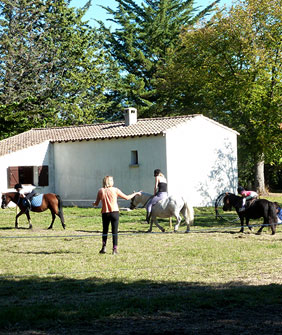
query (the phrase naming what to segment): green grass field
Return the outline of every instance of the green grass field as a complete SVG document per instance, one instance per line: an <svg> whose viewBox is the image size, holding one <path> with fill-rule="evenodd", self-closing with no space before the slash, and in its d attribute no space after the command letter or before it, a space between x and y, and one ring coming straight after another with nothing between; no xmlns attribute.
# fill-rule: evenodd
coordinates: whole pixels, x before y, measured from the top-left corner
<svg viewBox="0 0 282 335"><path fill-rule="evenodd" d="M0 334L37 334L206 334L280 334L282 327L281 315L282 309L282 227L278 226L276 235L272 236L269 230L265 228L262 235L255 235L259 227L254 227L254 232L245 229L245 233L239 234L239 223L216 220L213 208L195 208L195 223L189 234L184 234L185 226L181 225L179 233L173 233L167 220L158 221L166 228L166 233L162 233L155 227L152 234L146 233L148 225L144 223L145 211L141 209L128 212L122 211L120 216L119 237L119 255L111 255L112 238L109 234L108 254L100 255L101 241L101 218L100 209L64 208L65 219L67 227L64 231L57 217L52 231L47 229L51 219L49 212L31 215L34 228L29 231L26 219L21 216L18 230L14 229L15 209L0 210ZM282 204L282 196L274 199ZM262 221L251 221L256 226Z"/></svg>

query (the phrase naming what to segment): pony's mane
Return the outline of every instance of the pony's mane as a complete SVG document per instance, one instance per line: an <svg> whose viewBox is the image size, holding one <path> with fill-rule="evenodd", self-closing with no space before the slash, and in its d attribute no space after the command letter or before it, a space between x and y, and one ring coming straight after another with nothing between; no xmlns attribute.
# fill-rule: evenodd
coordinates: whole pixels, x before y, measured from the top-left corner
<svg viewBox="0 0 282 335"><path fill-rule="evenodd" d="M142 191L141 193L145 195L152 196L152 194L145 192Z"/></svg>

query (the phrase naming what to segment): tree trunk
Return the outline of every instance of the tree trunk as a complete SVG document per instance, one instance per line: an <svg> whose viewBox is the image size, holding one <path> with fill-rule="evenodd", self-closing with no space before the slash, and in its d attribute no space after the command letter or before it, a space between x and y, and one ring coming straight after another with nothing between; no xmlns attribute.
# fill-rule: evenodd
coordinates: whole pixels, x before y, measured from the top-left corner
<svg viewBox="0 0 282 335"><path fill-rule="evenodd" d="M264 155L262 154L260 158L256 163L255 169L256 167L255 176L255 181L256 191L260 194L264 195L267 194L266 188L265 187L264 168Z"/></svg>

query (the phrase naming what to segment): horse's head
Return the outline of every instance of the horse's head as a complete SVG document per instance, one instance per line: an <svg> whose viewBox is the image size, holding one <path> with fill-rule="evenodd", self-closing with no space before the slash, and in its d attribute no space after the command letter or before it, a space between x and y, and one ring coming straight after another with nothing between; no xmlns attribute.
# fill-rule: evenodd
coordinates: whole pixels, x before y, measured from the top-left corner
<svg viewBox="0 0 282 335"><path fill-rule="evenodd" d="M1 196L2 201L1 204L1 208L4 209L7 207L10 202L11 201L15 203L16 205L19 200L20 194L17 192L10 192L6 193L2 193L2 198Z"/></svg>
<svg viewBox="0 0 282 335"><path fill-rule="evenodd" d="M1 203L1 208L4 209L6 208L8 204L7 199L7 195L4 193L3 192L1 199L2 200Z"/></svg>
<svg viewBox="0 0 282 335"><path fill-rule="evenodd" d="M136 208L138 204L138 200L137 202L136 197L139 197L137 195L135 196L131 199L130 206L129 208L132 210Z"/></svg>
<svg viewBox="0 0 282 335"><path fill-rule="evenodd" d="M134 209L140 204L144 205L143 201L144 203L143 197L144 197L142 192L141 191L141 195L136 195L131 199L130 208L132 210Z"/></svg>
<svg viewBox="0 0 282 335"><path fill-rule="evenodd" d="M230 201L230 194L228 193L227 192L223 199L223 211L231 211L232 209L232 205Z"/></svg>

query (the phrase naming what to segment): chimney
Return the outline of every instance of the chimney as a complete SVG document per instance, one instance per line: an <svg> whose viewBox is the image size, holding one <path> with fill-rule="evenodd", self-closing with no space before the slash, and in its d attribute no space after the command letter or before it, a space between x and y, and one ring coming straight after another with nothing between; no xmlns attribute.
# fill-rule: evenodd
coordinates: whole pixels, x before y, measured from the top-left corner
<svg viewBox="0 0 282 335"><path fill-rule="evenodd" d="M125 125L127 126L137 123L137 109L135 108L126 108L125 110L124 108Z"/></svg>

